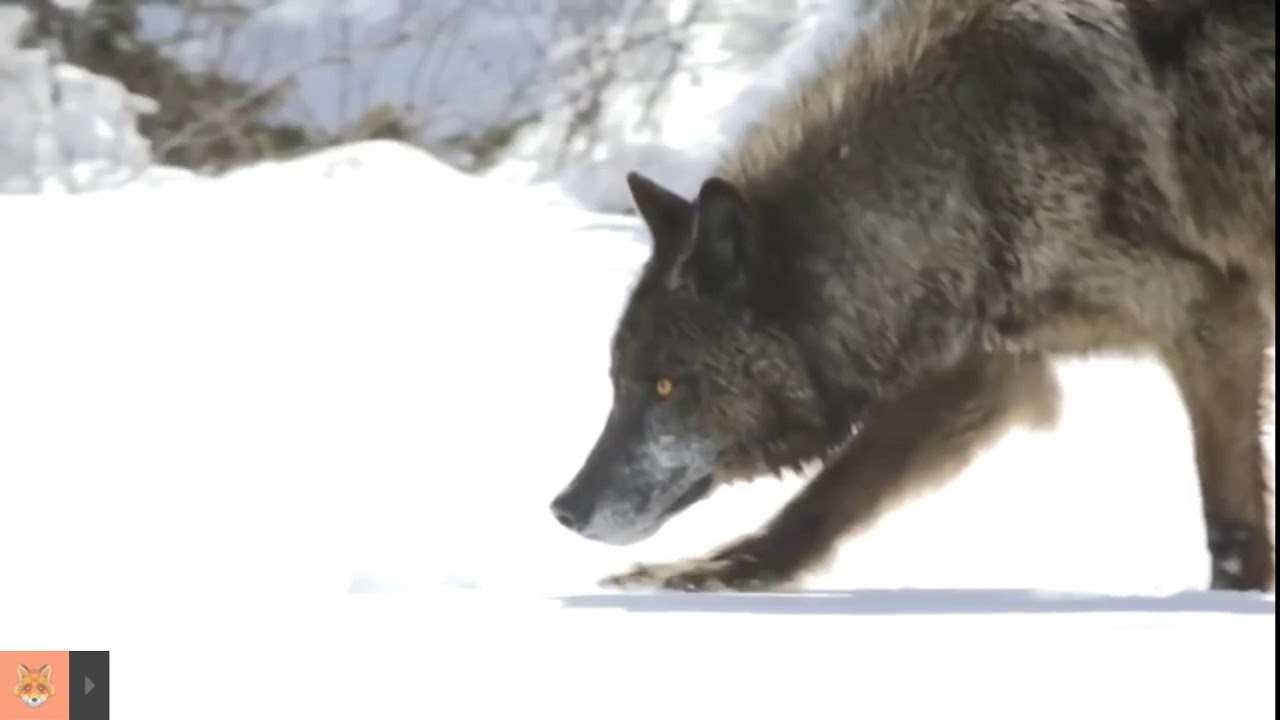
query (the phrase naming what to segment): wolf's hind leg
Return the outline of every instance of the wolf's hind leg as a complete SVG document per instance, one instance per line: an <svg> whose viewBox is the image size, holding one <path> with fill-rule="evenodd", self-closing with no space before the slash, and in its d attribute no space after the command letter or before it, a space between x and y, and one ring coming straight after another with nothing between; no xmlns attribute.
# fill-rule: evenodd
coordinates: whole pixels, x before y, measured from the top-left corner
<svg viewBox="0 0 1280 720"><path fill-rule="evenodd" d="M659 587L684 590L766 590L783 588L799 580L802 574L827 558L842 537L868 528L884 512L913 492L947 481L1014 424L1047 425L1056 421L1059 404L1058 384L1045 360L1037 355L974 354L943 373L923 381L876 409L847 446L759 532L738 540L704 558L669 564L643 565L605 580L604 585L618 587Z"/></svg>
<svg viewBox="0 0 1280 720"><path fill-rule="evenodd" d="M1265 354L1270 335L1269 320L1257 302L1257 287L1244 281L1223 283L1193 311L1191 324L1163 354L1181 391L1191 422L1211 563L1211 588L1218 589L1270 591L1274 586L1274 547L1269 530L1271 491L1262 443L1263 382L1269 365Z"/></svg>

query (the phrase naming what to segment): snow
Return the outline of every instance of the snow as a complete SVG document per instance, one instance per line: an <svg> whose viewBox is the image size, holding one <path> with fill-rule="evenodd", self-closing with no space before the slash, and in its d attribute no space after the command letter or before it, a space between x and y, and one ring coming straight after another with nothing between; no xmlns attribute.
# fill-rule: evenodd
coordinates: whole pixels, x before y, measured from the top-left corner
<svg viewBox="0 0 1280 720"><path fill-rule="evenodd" d="M1167 374L1145 359L1103 358L1062 363L1066 416L1056 432L1011 434L944 488L900 509L864 537L849 540L834 566L792 595L723 596L624 594L596 590L594 580L633 561L675 559L754 529L802 480L723 488L647 542L626 549L593 545L556 526L546 506L581 463L608 406L607 345L613 322L648 246L634 217L586 212L555 192L458 174L432 157L393 143L372 141L208 178L90 193L0 196L0 609L0 648L111 649L113 708L126 718L458 718L549 711L560 717L695 715L919 717L974 710L986 717L1160 717L1163 713L1274 716L1274 597L1209 592L1188 421Z"/></svg>

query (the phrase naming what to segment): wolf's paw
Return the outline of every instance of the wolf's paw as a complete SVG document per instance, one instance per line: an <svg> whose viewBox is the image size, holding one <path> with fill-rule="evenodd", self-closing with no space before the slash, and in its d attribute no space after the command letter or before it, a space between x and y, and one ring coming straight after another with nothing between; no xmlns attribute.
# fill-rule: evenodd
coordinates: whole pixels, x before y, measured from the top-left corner
<svg viewBox="0 0 1280 720"><path fill-rule="evenodd" d="M651 588L692 592L737 591L764 591L778 589L785 585L789 579L785 574L777 572L753 555L745 553L716 554L708 558L698 558L672 563L639 564L627 571L604 578L600 583L603 587L625 589Z"/></svg>

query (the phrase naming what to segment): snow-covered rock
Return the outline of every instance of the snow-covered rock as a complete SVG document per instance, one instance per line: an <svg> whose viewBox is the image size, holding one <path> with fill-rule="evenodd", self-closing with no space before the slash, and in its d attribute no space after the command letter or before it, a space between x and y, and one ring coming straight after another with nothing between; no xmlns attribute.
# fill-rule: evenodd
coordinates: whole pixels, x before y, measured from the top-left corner
<svg viewBox="0 0 1280 720"><path fill-rule="evenodd" d="M129 92L119 81L58 61L44 48L17 49L16 43L27 14L19 9L5 7L0 15L0 193L56 191L81 192L115 186L137 179L150 165L150 145L137 129L138 116L156 111L155 102Z"/></svg>

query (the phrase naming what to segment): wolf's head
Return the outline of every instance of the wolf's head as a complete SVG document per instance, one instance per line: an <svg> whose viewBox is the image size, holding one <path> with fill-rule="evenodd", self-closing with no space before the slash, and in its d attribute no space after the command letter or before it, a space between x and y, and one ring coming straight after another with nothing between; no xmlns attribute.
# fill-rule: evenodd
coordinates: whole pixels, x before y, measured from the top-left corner
<svg viewBox="0 0 1280 720"><path fill-rule="evenodd" d="M611 351L612 407L600 435L576 477L552 502L552 512L563 525L591 539L620 546L650 537L670 518L708 495L719 480L745 478L793 465L817 454L823 433L822 412L798 347L776 315L786 304L786 268L763 239L764 230L752 208L732 184L716 177L706 181L692 203L635 172L627 177L633 200L652 237L652 253L616 328Z"/></svg>

